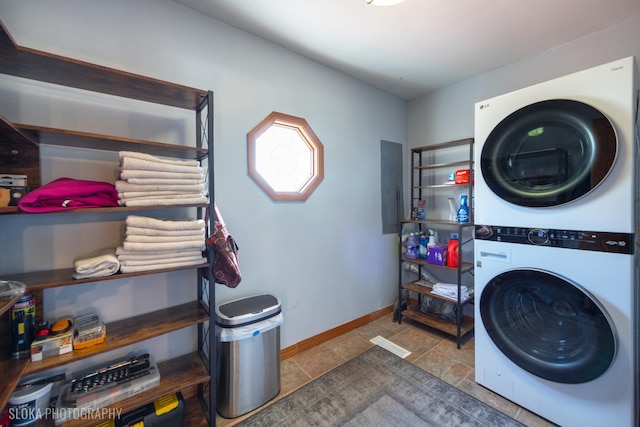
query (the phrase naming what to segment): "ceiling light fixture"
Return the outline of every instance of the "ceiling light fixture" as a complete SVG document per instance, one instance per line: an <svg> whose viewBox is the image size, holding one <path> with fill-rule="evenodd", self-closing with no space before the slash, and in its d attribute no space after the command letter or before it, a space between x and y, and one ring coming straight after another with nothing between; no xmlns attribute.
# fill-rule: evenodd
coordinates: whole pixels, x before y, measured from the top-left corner
<svg viewBox="0 0 640 427"><path fill-rule="evenodd" d="M363 0L368 4L378 6L390 6L398 4L404 1L405 0Z"/></svg>

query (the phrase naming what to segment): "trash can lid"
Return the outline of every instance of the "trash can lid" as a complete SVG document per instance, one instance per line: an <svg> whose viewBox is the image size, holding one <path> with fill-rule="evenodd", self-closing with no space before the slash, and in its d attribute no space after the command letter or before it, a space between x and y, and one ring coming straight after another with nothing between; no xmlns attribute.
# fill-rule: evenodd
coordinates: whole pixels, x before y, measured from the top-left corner
<svg viewBox="0 0 640 427"><path fill-rule="evenodd" d="M216 323L222 326L239 326L252 323L277 315L281 310L281 305L279 300L272 295L264 294L236 300L219 305L216 309Z"/></svg>

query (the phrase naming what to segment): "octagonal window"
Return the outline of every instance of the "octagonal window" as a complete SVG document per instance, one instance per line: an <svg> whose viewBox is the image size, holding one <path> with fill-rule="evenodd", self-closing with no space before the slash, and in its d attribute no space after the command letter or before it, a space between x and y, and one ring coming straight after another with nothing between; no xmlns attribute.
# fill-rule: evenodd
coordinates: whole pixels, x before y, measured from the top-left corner
<svg viewBox="0 0 640 427"><path fill-rule="evenodd" d="M308 124L305 119L276 112L273 112L248 133L248 162L249 174L273 200L306 200L323 179L323 145Z"/></svg>

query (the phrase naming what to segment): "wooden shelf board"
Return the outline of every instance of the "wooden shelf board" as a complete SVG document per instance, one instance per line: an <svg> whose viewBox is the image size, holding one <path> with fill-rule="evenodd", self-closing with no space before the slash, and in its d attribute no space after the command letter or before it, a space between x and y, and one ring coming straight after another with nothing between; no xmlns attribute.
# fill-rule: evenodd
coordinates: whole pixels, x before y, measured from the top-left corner
<svg viewBox="0 0 640 427"><path fill-rule="evenodd" d="M20 381L22 376L23 376L29 362L28 359L8 359L4 360L0 360L0 370L2 373L2 377L0 380L0 410L6 406L11 395Z"/></svg>
<svg viewBox="0 0 640 427"><path fill-rule="evenodd" d="M207 98L207 91L197 89L94 64L33 49L18 46L14 41L4 25L0 21L0 69L2 73L19 77L86 90L176 107L194 110Z"/></svg>
<svg viewBox="0 0 640 427"><path fill-rule="evenodd" d="M452 188L468 188L470 184L433 184L429 185L415 186L411 187L414 189L431 189Z"/></svg>
<svg viewBox="0 0 640 427"><path fill-rule="evenodd" d="M412 259L404 257L402 257L401 261L406 262L423 265L425 266L448 270L453 271L458 271L458 267L443 266L439 265L433 264L428 263L426 259L422 259L420 258L416 259ZM473 264L469 263L462 263L461 268L461 272L465 273L473 270Z"/></svg>
<svg viewBox="0 0 640 427"><path fill-rule="evenodd" d="M457 146L473 144L474 142L474 138L467 138L463 139L458 140L441 143L418 147L412 148L412 153L419 153L425 151L430 151Z"/></svg>
<svg viewBox="0 0 640 427"><path fill-rule="evenodd" d="M445 333L454 337L457 337L457 328L455 324L421 312L411 307L406 310L402 311L401 315L412 319L418 322ZM473 329L473 319L467 316L463 316L460 328L460 336L462 337Z"/></svg>
<svg viewBox="0 0 640 427"><path fill-rule="evenodd" d="M68 130L59 129L15 123L15 127L25 136L35 143L44 143L48 145L55 145L113 151L142 151L149 154L184 159L201 159L206 157L208 149L136 139Z"/></svg>
<svg viewBox="0 0 640 427"><path fill-rule="evenodd" d="M16 126L16 125L4 117L5 116L0 115L0 135L2 135L1 143L6 143L22 145L32 145L35 143L20 131Z"/></svg>
<svg viewBox="0 0 640 427"><path fill-rule="evenodd" d="M469 166L470 162L469 160L459 160L461 161L456 161L440 163L435 163L427 165L421 166L414 166L413 169L416 170L424 170L442 168L446 167L461 166ZM453 184L454 185L467 185L465 184ZM448 184L451 186L452 184Z"/></svg>
<svg viewBox="0 0 640 427"><path fill-rule="evenodd" d="M430 297L449 302L457 304L457 300L453 300L448 298L443 297L439 295L432 293L432 288L418 284L412 282L410 283L405 283L401 285L402 288L411 291L419 293ZM473 300L473 294L472 292L468 298L461 301L461 305L465 305Z"/></svg>
<svg viewBox="0 0 640 427"><path fill-rule="evenodd" d="M162 269L131 273L117 273L109 276L81 279L74 279L72 274L76 271L72 268L15 274L4 276L2 280L12 280L21 282L27 284L27 290L38 290L57 287L107 281L147 275L163 273L181 270L205 268L209 266L207 262L202 264Z"/></svg>
<svg viewBox="0 0 640 427"><path fill-rule="evenodd" d="M0 208L0 214L13 214L30 215L73 214L92 213L125 212L138 211L161 210L180 208L205 208L209 206L206 204L186 204L184 205L165 205L151 206L129 207L114 207L92 208L83 208L40 213L26 212L21 210L17 207L8 207Z"/></svg>
<svg viewBox="0 0 640 427"><path fill-rule="evenodd" d="M16 206L10 206L8 207L0 207L0 214L18 213L19 211L18 207Z"/></svg>
<svg viewBox="0 0 640 427"><path fill-rule="evenodd" d="M29 375L61 366L70 363L114 350L145 340L159 336L193 325L209 320L209 315L202 305L197 301L188 303L125 319L107 324L107 337L104 343L78 350L62 355L35 362L30 362L25 371L25 375Z"/></svg>
<svg viewBox="0 0 640 427"><path fill-rule="evenodd" d="M23 294L22 294L9 298L0 299L0 315L4 314L6 312L10 309L15 302L23 296Z"/></svg>

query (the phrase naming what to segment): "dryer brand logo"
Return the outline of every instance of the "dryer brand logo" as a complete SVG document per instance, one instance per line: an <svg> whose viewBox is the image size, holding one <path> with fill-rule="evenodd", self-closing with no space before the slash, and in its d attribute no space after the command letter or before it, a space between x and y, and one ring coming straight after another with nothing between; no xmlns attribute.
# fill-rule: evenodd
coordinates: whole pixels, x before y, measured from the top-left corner
<svg viewBox="0 0 640 427"><path fill-rule="evenodd" d="M617 246L624 247L626 246L626 242L624 241L617 241L609 240L604 243L610 246Z"/></svg>
<svg viewBox="0 0 640 427"><path fill-rule="evenodd" d="M479 107L480 110L482 110L486 108L489 108L490 106L490 104L488 103L484 104L481 104Z"/></svg>

